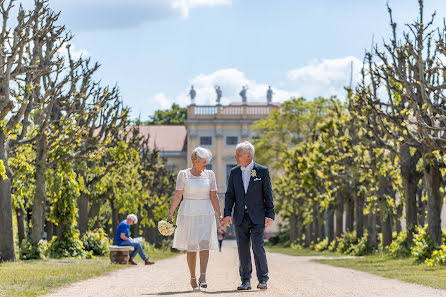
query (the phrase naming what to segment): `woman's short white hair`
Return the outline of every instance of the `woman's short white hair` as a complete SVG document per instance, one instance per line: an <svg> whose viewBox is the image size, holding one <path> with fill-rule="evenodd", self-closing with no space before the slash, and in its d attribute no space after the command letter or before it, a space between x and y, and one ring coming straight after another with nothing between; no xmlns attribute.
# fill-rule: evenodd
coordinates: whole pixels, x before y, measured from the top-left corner
<svg viewBox="0 0 446 297"><path fill-rule="evenodd" d="M239 143L236 147L236 151L238 150L242 150L243 153L247 153L251 154L252 158L254 156L255 150L254 146L248 141L244 141L246 142Z"/></svg>
<svg viewBox="0 0 446 297"><path fill-rule="evenodd" d="M132 219L135 225L138 221L138 219L136 215L134 214L129 214L127 217L128 221L130 219L131 221Z"/></svg>
<svg viewBox="0 0 446 297"><path fill-rule="evenodd" d="M200 147L196 147L192 152L191 156L191 160L194 161L198 159L206 159L207 164L209 164L213 157L211 152L207 149Z"/></svg>

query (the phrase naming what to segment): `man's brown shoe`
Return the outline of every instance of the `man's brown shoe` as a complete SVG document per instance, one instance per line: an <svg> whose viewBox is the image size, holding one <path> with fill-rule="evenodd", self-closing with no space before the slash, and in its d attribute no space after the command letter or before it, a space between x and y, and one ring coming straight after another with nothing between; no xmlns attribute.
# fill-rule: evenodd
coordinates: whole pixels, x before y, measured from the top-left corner
<svg viewBox="0 0 446 297"><path fill-rule="evenodd" d="M128 263L131 265L137 265L137 263L132 260L134 259L129 259Z"/></svg>
<svg viewBox="0 0 446 297"><path fill-rule="evenodd" d="M145 261L145 265L152 265L156 263L152 261L147 258Z"/></svg>

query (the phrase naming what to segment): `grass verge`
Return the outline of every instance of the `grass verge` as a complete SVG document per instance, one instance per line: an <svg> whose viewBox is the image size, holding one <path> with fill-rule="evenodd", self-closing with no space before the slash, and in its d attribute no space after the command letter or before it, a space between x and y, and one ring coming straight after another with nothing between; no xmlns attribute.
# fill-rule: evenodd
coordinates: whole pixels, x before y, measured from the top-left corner
<svg viewBox="0 0 446 297"><path fill-rule="evenodd" d="M278 253L280 253L292 256L319 256L323 255L328 256L341 256L341 254L339 254L332 252L326 251L322 252L318 252L307 248L298 249L294 249L289 247L271 246L266 246L265 248L267 252Z"/></svg>
<svg viewBox="0 0 446 297"><path fill-rule="evenodd" d="M62 260L49 259L34 261L19 261L0 264L0 296L35 296L47 293L57 288L82 280L98 276L117 269L129 267L125 265L111 265L108 257L98 257L94 259L83 260L71 259L60 259ZM163 259L177 254L166 252L149 247L146 251L150 259L157 260ZM139 260L142 266L142 261L138 255L135 259Z"/></svg>
<svg viewBox="0 0 446 297"><path fill-rule="evenodd" d="M428 267L424 264L415 263L413 258L408 258L396 259L388 255L382 254L378 254L376 255L372 255L349 259L319 259L315 261L320 263L357 270L370 273L389 278L397 279L408 282L432 287L440 289L446 289L446 267L436 267L432 268Z"/></svg>

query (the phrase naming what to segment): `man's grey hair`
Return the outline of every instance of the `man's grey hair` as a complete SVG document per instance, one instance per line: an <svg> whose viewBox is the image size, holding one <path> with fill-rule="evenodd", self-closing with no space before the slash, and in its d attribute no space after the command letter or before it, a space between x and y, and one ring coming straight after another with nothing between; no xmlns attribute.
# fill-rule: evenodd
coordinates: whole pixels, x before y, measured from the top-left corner
<svg viewBox="0 0 446 297"><path fill-rule="evenodd" d="M248 141L244 141L246 142L239 143L236 147L236 151L238 150L242 150L243 153L247 153L251 154L252 157L254 157L255 149L253 145Z"/></svg>
<svg viewBox="0 0 446 297"><path fill-rule="evenodd" d="M127 217L128 221L130 219L131 221L132 219L135 225L138 221L138 219L136 215L134 214L129 214Z"/></svg>

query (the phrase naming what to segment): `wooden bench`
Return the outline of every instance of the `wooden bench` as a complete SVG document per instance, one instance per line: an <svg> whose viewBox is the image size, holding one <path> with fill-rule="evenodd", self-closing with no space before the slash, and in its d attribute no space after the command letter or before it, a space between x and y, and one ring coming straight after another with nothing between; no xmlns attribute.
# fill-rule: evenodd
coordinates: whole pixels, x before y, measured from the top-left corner
<svg viewBox="0 0 446 297"><path fill-rule="evenodd" d="M112 264L128 264L129 258L131 253L134 249L134 247L130 246L117 246L113 245L115 246L110 246L108 247L110 252L110 260Z"/></svg>

